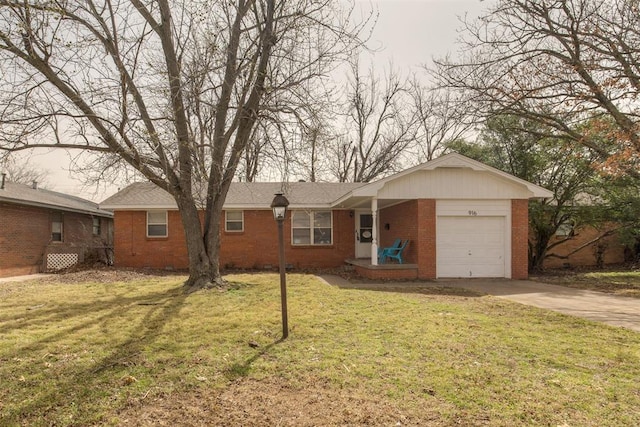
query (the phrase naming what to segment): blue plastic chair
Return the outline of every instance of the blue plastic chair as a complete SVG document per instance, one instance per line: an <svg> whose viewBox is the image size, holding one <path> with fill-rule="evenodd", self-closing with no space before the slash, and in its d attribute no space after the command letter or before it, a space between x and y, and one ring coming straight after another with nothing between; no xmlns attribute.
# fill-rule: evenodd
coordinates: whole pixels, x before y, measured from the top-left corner
<svg viewBox="0 0 640 427"><path fill-rule="evenodd" d="M396 255L402 246L402 239L396 239L392 246L378 249L378 262L382 264L388 256L397 259ZM402 263L402 259L400 257L399 262ZM401 255L401 250L400 253Z"/></svg>
<svg viewBox="0 0 640 427"><path fill-rule="evenodd" d="M394 247L384 248L380 257L382 264L388 258L395 259L401 264L403 263L402 254L409 242L409 240L405 240L400 246Z"/></svg>

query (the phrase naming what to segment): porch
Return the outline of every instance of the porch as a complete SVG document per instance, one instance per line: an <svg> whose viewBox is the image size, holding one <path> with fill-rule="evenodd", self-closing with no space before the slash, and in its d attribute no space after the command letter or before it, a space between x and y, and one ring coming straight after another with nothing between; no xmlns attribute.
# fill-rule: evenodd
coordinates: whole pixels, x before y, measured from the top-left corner
<svg viewBox="0 0 640 427"><path fill-rule="evenodd" d="M355 272L360 276L367 279L410 280L418 279L418 264L406 264L392 263L373 265L371 262L371 258L346 259L345 264L352 266Z"/></svg>

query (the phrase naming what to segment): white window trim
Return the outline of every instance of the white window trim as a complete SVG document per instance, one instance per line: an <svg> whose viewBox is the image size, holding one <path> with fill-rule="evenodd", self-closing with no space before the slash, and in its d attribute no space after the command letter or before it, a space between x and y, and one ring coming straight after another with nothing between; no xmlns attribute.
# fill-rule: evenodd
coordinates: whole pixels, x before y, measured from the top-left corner
<svg viewBox="0 0 640 427"><path fill-rule="evenodd" d="M334 229L333 222L333 210L327 209L319 209L315 210L292 211L291 220L291 242L292 246L314 246L323 247L332 246L334 243L333 233ZM313 228L314 217L316 212L330 212L330 243L314 243L314 226ZM309 216L309 243L294 243L293 230L298 227L294 227L294 216L296 212L306 212Z"/></svg>
<svg viewBox="0 0 640 427"><path fill-rule="evenodd" d="M233 233L237 233L244 232L244 210L225 210L225 232ZM228 214L230 212L240 212L241 214L241 218L238 222L238 220L232 220L230 221L235 223L240 222L241 224L241 229L237 230L232 230L228 229L228 224L230 220L229 221Z"/></svg>
<svg viewBox="0 0 640 427"><path fill-rule="evenodd" d="M168 210L147 210L145 214L146 216L146 238L164 238L168 237ZM165 225L165 235L149 235L149 225ZM156 223L149 223L149 213L151 212L156 213L163 212L165 219L163 223L158 222Z"/></svg>

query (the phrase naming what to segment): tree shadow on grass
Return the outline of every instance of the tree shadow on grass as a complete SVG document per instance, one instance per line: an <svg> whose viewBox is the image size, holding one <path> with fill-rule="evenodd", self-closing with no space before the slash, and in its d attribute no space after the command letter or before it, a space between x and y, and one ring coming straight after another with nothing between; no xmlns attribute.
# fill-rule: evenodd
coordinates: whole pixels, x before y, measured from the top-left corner
<svg viewBox="0 0 640 427"><path fill-rule="evenodd" d="M137 305L159 306L164 304L169 300L173 300L182 298L180 287L163 292L126 297L122 295L112 296L104 300L96 300L84 303L67 302L63 303L57 302L45 303L33 306L20 305L12 306L6 306L7 309L15 308L24 309L24 314L0 316L0 333L22 329L27 329L58 322L64 322L77 317L82 317L87 319L72 328L61 331L58 335L53 335L51 341L62 334L66 334L75 330L89 327L93 324L103 322L116 315L122 315ZM94 317L95 313L105 312L105 314Z"/></svg>
<svg viewBox="0 0 640 427"><path fill-rule="evenodd" d="M0 333L7 330L37 328L49 323L58 323L62 327L53 329L55 332L1 354L0 358L8 362L29 359L33 362L31 367L18 368L13 377L27 377L16 382L5 370L5 375L12 380L15 395L22 397L22 401L0 408L0 424L7 425L29 424L37 420L42 425L58 425L63 417L69 417L75 413L81 419L101 418L101 411L108 410L103 399L122 400L120 391L127 383L124 379L132 368L145 362L144 351L161 336L163 328L178 315L186 297L179 287L170 290L131 297L118 296L109 300L75 304L71 303L59 304L46 309L32 310L28 319L21 321L17 319L0 329ZM145 311L136 317L137 323L128 327L123 339L107 350L99 344L88 344L84 349L80 342L83 331L88 331L97 326L107 328L108 324L123 318L132 308ZM74 359L56 366L48 367L48 360L55 361L66 355L49 353L51 351L78 352L85 358L96 356L87 363L79 363ZM72 348L66 341L69 335L79 335Z"/></svg>
<svg viewBox="0 0 640 427"><path fill-rule="evenodd" d="M228 380L232 381L248 376L249 373L254 362L266 354L276 345L285 341L281 338L267 345L262 347L252 356L242 362L238 362L234 363L225 370L225 376Z"/></svg>

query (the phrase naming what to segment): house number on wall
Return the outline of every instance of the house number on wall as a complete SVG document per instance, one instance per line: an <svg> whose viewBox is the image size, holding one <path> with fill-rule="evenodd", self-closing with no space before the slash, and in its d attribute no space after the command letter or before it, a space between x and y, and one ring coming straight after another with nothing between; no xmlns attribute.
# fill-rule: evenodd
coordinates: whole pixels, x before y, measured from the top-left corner
<svg viewBox="0 0 640 427"><path fill-rule="evenodd" d="M476 216L478 215L477 211L473 210L469 210L468 213L469 216Z"/></svg>

